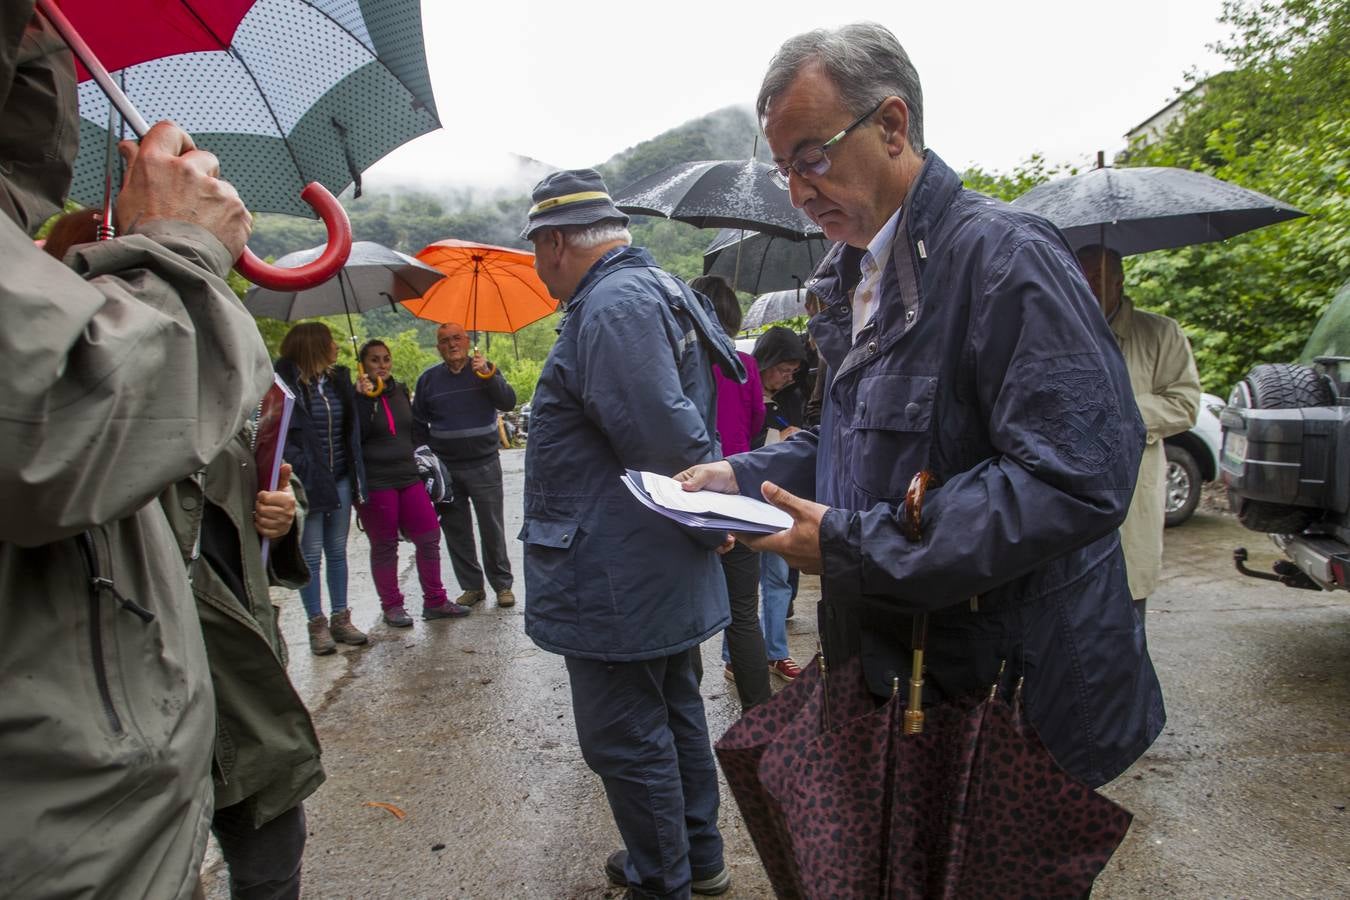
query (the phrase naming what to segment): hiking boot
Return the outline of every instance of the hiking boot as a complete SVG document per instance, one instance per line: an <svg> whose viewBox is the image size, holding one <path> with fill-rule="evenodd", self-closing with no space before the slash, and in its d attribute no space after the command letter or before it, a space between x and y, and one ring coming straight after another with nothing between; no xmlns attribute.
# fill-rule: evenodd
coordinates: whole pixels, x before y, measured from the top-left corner
<svg viewBox="0 0 1350 900"><path fill-rule="evenodd" d="M730 887L731 881L729 870L723 865L718 871L701 879L696 872L690 884L691 893L708 896L724 894ZM627 886L628 882L625 870L627 851L622 849L613 852L607 859L604 868L607 879L616 886Z"/></svg>
<svg viewBox="0 0 1350 900"><path fill-rule="evenodd" d="M414 624L413 620L407 613L405 609L402 605L385 608L382 613L384 622L391 627L402 628L410 627Z"/></svg>
<svg viewBox="0 0 1350 900"><path fill-rule="evenodd" d="M321 614L308 620L308 629L310 645L312 653L319 656L333 654L337 648L330 630L328 619Z"/></svg>
<svg viewBox="0 0 1350 900"><path fill-rule="evenodd" d="M440 605L423 608L422 615L424 620L452 618L459 618L470 614L470 609L455 602L447 602Z"/></svg>
<svg viewBox="0 0 1350 900"><path fill-rule="evenodd" d="M455 603L462 606L471 606L486 599L486 591L482 590L466 590L456 599Z"/></svg>
<svg viewBox="0 0 1350 900"><path fill-rule="evenodd" d="M792 658L789 657L784 659L774 661L769 664L770 672L787 682L791 682L800 675L802 670Z"/></svg>
<svg viewBox="0 0 1350 900"><path fill-rule="evenodd" d="M332 615L330 625L332 640L349 645L362 645L368 643L368 636L357 628L351 623L351 609L344 609Z"/></svg>
<svg viewBox="0 0 1350 900"><path fill-rule="evenodd" d="M497 603L498 607L511 607L515 605L516 601L513 591L508 588L497 591Z"/></svg>

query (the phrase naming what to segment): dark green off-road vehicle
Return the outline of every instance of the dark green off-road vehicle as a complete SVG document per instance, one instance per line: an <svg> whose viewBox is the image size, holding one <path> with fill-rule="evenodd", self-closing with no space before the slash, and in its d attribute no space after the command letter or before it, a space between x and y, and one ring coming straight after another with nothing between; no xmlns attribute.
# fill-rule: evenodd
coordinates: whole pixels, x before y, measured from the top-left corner
<svg viewBox="0 0 1350 900"><path fill-rule="evenodd" d="M1245 527L1268 534L1289 559L1276 562L1273 574L1246 569L1246 550L1235 550L1235 562L1245 574L1277 580L1292 587L1316 589L1350 589L1350 281L1342 286L1312 332L1299 363L1258 365L1235 387L1220 418L1223 432L1219 471L1234 512Z"/></svg>

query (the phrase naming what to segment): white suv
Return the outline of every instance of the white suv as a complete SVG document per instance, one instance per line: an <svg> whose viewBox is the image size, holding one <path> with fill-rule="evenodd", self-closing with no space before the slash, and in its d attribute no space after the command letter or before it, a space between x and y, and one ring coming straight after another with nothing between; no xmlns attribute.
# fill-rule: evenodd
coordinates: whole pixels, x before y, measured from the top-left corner
<svg viewBox="0 0 1350 900"><path fill-rule="evenodd" d="M1215 479L1218 474L1218 461L1221 444L1221 428L1218 416L1225 404L1221 397L1207 393L1202 395L1196 425L1187 431L1164 439L1167 462L1167 482L1165 504L1165 525L1171 527L1183 523L1192 515L1200 499L1202 484Z"/></svg>

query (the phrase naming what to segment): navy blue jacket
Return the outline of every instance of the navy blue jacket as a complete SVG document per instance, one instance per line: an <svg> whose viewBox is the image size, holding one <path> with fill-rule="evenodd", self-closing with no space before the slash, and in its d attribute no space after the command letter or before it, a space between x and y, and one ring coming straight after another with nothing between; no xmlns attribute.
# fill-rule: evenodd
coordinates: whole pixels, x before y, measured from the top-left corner
<svg viewBox="0 0 1350 900"><path fill-rule="evenodd" d="M525 543L526 632L541 648L567 656L614 661L634 661L670 655L693 646L726 627L730 611L722 569L713 549L723 536L689 531L638 504L619 480L626 468L669 475L721 456L716 434L716 390L713 361L730 377L743 382L745 371L703 297L658 268L646 250L624 247L605 254L586 274L568 305L558 339L547 357L532 402L531 426L525 461L524 525L518 537Z"/></svg>
<svg viewBox="0 0 1350 900"><path fill-rule="evenodd" d="M283 358L276 360L275 370L297 397L282 458L293 466L293 474L304 486L308 500L308 512L313 513L333 511L339 508L336 482L321 451L319 425L310 418L302 396L313 388L300 384L298 367L290 360ZM333 366L329 376L343 405L346 428L343 437L348 469L347 477L351 479L353 500L357 503L366 502L367 490L354 391L349 370L341 366Z"/></svg>
<svg viewBox="0 0 1350 900"><path fill-rule="evenodd" d="M480 378L469 362L456 374L443 362L424 371L416 383L412 408L414 422L413 437L417 444L428 444L449 470L468 469L486 465L497 457L500 447L498 411L510 411L516 403L516 393L498 369L488 379Z"/></svg>
<svg viewBox="0 0 1350 900"><path fill-rule="evenodd" d="M861 251L839 244L824 261L812 289L825 304L809 326L828 370L820 430L731 460L742 492L756 496L764 478L831 507L823 521L821 630L827 656L861 655L872 690L885 695L894 676L908 678L911 613L931 611L926 664L931 685L950 696L989 690L1002 660L1026 679L1023 695L1032 724L1063 767L1094 786L1123 772L1151 743L1165 723L1162 696L1129 592L1116 528L1127 514L1145 435L1118 347L1063 238L1047 221L963 188L957 175L930 152L905 202L874 323L852 340L850 293L857 282ZM903 538L896 515L911 477L925 467L938 477L924 507L922 541Z"/></svg>

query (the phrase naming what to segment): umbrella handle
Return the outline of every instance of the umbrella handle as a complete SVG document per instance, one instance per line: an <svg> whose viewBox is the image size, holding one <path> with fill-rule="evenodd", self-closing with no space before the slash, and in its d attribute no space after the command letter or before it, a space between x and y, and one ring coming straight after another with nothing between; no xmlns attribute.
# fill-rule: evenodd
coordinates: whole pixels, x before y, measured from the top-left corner
<svg viewBox="0 0 1350 900"><path fill-rule="evenodd" d="M481 379L486 380L490 380L497 372L497 368L495 364L490 361L487 361L489 369L485 372L480 372L474 369L474 374ZM472 353L476 355L479 351L478 347L474 347Z"/></svg>
<svg viewBox="0 0 1350 900"><path fill-rule="evenodd" d="M921 541L922 513L923 503L927 490L935 479L929 470L922 470L914 475L908 487L901 513L900 531L911 541Z"/></svg>
<svg viewBox="0 0 1350 900"><path fill-rule="evenodd" d="M274 290L296 291L314 287L332 278L347 261L351 251L352 233L350 221L345 210L328 189L318 182L309 182L299 196L320 215L327 229L328 242L320 256L312 262L293 268L278 267L265 263L246 247L236 263L236 271L252 283Z"/></svg>
<svg viewBox="0 0 1350 900"><path fill-rule="evenodd" d="M385 385L383 378L377 375L372 375L366 372L364 364L358 359L357 363L358 375L364 375L372 381L373 387L371 391L362 391L362 395L372 398L377 397L383 392Z"/></svg>

